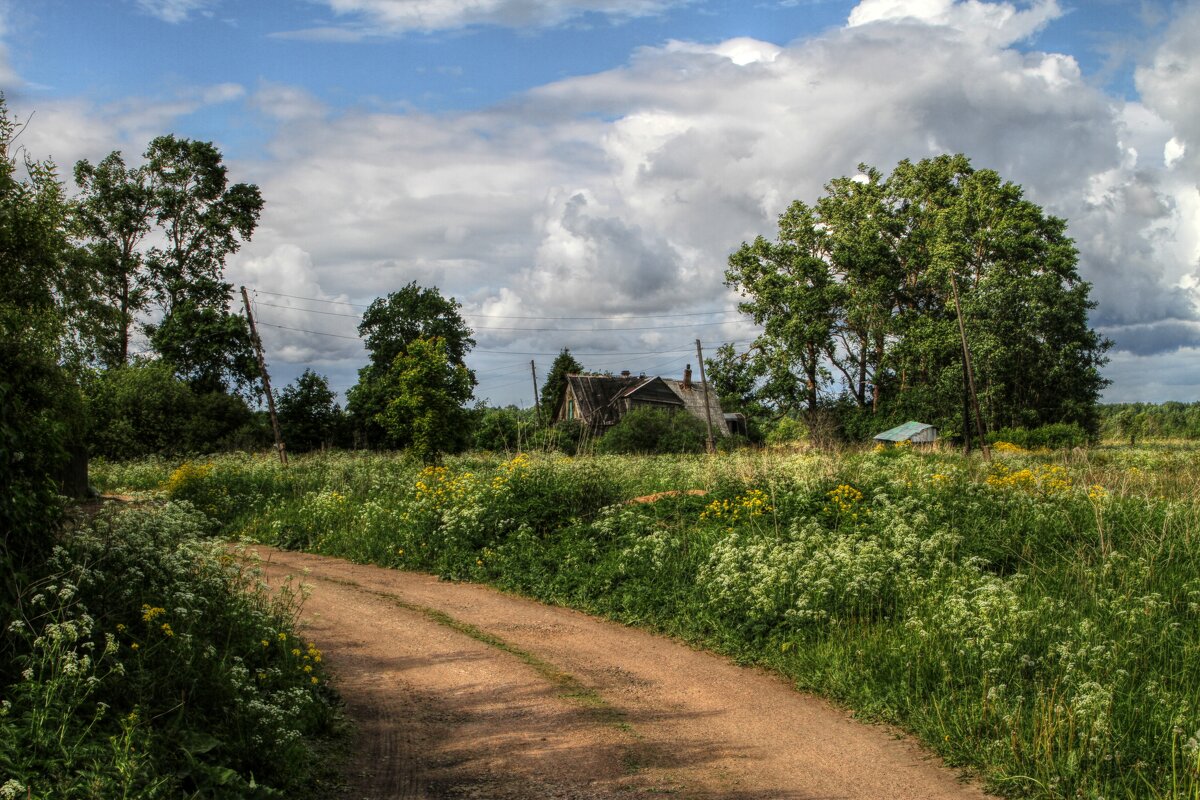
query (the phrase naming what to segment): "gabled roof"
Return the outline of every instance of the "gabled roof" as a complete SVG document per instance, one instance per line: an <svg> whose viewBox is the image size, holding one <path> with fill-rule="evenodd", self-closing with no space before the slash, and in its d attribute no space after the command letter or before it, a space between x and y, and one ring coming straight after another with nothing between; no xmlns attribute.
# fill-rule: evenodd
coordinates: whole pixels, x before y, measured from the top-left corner
<svg viewBox="0 0 1200 800"><path fill-rule="evenodd" d="M582 419L590 419L597 411L606 407L624 390L643 382L645 378L629 376L589 375L567 374L567 381L579 405L577 412Z"/></svg>
<svg viewBox="0 0 1200 800"><path fill-rule="evenodd" d="M877 441L888 441L895 442L906 441L910 439L914 436L926 430L934 427L934 425L912 421L903 424L878 434L873 438Z"/></svg>

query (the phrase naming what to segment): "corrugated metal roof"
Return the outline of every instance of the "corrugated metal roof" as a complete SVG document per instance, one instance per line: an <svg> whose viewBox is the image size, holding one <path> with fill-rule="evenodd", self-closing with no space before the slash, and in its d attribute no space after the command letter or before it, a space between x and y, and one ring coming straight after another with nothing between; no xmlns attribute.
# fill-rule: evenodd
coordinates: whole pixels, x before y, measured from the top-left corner
<svg viewBox="0 0 1200 800"><path fill-rule="evenodd" d="M875 441L888 441L895 442L906 441L910 439L921 432L934 427L934 425L912 421L903 424L878 434L874 438Z"/></svg>

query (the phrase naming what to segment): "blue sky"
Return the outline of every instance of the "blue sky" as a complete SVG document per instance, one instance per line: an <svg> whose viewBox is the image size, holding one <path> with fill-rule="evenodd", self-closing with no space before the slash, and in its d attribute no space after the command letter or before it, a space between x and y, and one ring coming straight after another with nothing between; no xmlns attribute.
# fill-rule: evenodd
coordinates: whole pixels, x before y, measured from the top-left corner
<svg viewBox="0 0 1200 800"><path fill-rule="evenodd" d="M0 0L0 83L16 116L33 117L22 143L63 167L119 149L133 159L153 136L165 132L217 142L237 179L259 183L268 202L258 233L229 264L229 280L256 288L274 372L285 381L311 365L344 391L363 362L352 316L374 297L416 280L458 296L477 331L480 397L528 405L528 362L570 345L589 368L677 373L694 358L690 342L746 341L753 336L720 280L726 254L757 233L771 234L775 215L792 199L816 199L824 182L866 161L887 171L900 159L957 151L1023 185L1032 199L1069 221L1098 305L1093 322L1118 343L1108 368L1110 400L1195 400L1200 392L1200 111L1200 2L914 0L707 2L700 0L254 0Z"/></svg>

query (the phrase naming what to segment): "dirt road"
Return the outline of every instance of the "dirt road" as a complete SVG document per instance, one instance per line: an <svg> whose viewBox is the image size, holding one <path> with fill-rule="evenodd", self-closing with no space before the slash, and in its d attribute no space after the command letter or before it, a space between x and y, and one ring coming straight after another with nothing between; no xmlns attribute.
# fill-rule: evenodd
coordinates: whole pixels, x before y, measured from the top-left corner
<svg viewBox="0 0 1200 800"><path fill-rule="evenodd" d="M659 794L685 798L757 800L859 798L984 798L916 745L878 726L864 725L825 702L794 691L785 681L659 636L503 594L479 585L444 583L430 576L354 564L334 559L260 548L268 580L276 584L291 575L312 587L301 622L323 650L358 729L350 798L465 798L586 800Z"/></svg>

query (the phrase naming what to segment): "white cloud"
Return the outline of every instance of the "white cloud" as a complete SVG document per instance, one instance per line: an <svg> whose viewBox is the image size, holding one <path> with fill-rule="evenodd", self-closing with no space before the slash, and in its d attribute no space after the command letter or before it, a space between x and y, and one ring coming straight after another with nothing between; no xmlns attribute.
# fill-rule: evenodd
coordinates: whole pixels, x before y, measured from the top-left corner
<svg viewBox="0 0 1200 800"><path fill-rule="evenodd" d="M176 24L186 21L196 13L204 13L218 0L135 0L136 4L142 11L168 23Z"/></svg>
<svg viewBox="0 0 1200 800"><path fill-rule="evenodd" d="M244 87L232 82L212 85L180 88L171 96L155 98L133 97L110 103L96 103L81 99L46 99L28 93L10 99L9 104L15 114L31 121L22 135L22 142L36 157L52 159L67 175L78 159L86 158L95 161L113 150L121 150L130 162L143 152L150 139L171 131L180 118L204 108L240 101L246 94Z"/></svg>
<svg viewBox="0 0 1200 800"><path fill-rule="evenodd" d="M1056 0L1039 0L1023 10L1008 2L981 2L977 0L862 0L849 16L848 25L853 27L879 23L902 24L949 29L971 38L981 40L993 45L1006 46L1029 38L1063 13Z"/></svg>
<svg viewBox="0 0 1200 800"><path fill-rule="evenodd" d="M363 35L391 35L412 31L428 32L480 25L490 25L518 28L543 28L562 24L591 13L617 20L656 15L676 6L688 4L692 0L322 0L337 16L347 20L350 27L327 26L278 34L285 37L338 41L353 40Z"/></svg>
<svg viewBox="0 0 1200 800"><path fill-rule="evenodd" d="M229 267L232 278L269 291L360 303L416 280L458 297L472 316L481 348L541 352L613 352L612 359L583 358L587 366L676 371L697 335L707 342L749 338L746 323L684 327L692 317L615 323L512 319L729 310L735 301L721 283L726 257L741 241L774 233L775 217L795 198L815 200L830 177L854 174L861 160L887 171L899 160L956 151L1024 186L1029 198L1067 220L1081 253L1081 273L1095 285L1096 322L1122 346L1109 372L1122 384L1150 361L1184 370L1178 385L1200 385L1200 377L1181 355L1196 345L1197 260L1200 255L1200 119L1195 106L1197 61L1188 48L1200 11L1185 14L1137 77L1144 102L1122 102L1091 85L1070 56L1012 48L1060 12L1056 4L863 0L844 28L784 45L741 38L713 44L678 42L637 50L621 68L549 83L492 109L438 114L331 111L301 88L263 82L248 98L236 87L196 89L177 97L111 106L60 102L39 110L29 149L68 164L118 148L136 152L180 115L207 102L243 102L280 123L268 144L268 158L230 164L233 179L258 182L267 200L259 231ZM338 11L394 29L420 25L509 24L519 16L515 5L344 2ZM276 356L299 363L339 363L342 375L362 361L356 341L271 328L263 333ZM354 319L264 308L262 318L291 327L353 336ZM580 12L585 3L566 4L552 13L536 1L519 7L542 21ZM604 13L649 13L661 3L586 5ZM618 334L568 328L661 327ZM630 358L620 353L678 351Z"/></svg>

